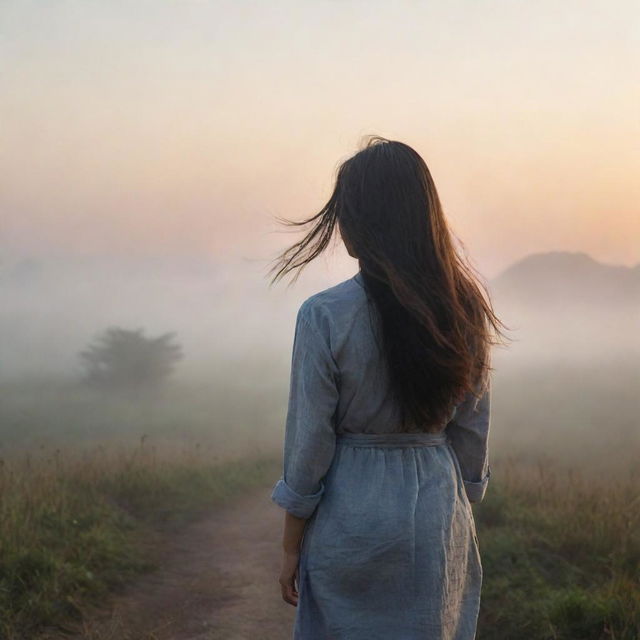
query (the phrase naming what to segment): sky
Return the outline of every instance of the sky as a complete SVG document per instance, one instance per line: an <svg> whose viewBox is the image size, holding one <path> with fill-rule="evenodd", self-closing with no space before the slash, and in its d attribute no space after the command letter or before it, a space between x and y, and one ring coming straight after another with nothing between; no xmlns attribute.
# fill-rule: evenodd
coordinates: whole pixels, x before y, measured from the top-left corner
<svg viewBox="0 0 640 640"><path fill-rule="evenodd" d="M423 156L433 176L453 232L462 240L477 266L489 277L529 253L554 250L583 251L603 262L631 265L640 261L640 6L635 1L475 0L386 2L346 0L197 1L193 0L53 1L4 0L0 5L0 251L24 254L155 256L206 255L220 261L268 261L295 239L279 226L275 217L301 219L317 212L329 197L339 163L356 152L365 135L376 134L408 143Z"/></svg>

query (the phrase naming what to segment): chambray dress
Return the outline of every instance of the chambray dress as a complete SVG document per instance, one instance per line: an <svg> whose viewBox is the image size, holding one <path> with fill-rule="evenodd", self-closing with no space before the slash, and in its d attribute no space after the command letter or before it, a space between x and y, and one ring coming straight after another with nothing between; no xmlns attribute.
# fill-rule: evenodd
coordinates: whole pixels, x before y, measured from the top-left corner
<svg viewBox="0 0 640 640"><path fill-rule="evenodd" d="M355 276L306 299L298 310L293 346L289 400L284 443L284 469L270 496L274 502L294 515L308 519L301 548L298 579L299 597L293 632L294 640L474 640L483 578L474 520L470 503L482 501L491 472L488 460L488 440L490 416L490 382L479 400L470 393L453 410L441 433L392 433L400 413L390 396L385 367L374 336L377 312L365 293L361 271Z"/></svg>

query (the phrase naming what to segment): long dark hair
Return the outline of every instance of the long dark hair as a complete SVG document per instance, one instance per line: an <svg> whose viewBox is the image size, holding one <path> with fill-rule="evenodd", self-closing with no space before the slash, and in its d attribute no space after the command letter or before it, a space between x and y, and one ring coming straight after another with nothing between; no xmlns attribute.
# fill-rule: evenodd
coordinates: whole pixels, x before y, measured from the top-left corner
<svg viewBox="0 0 640 640"><path fill-rule="evenodd" d="M421 156L407 144L371 135L363 148L339 166L334 190L329 200L318 213L302 221L279 220L288 226L313 225L306 236L282 253L268 273L275 273L271 285L293 269L299 272L329 245L336 226L350 253L358 259L366 293L378 314L381 331L381 348L387 364L391 389L401 408L402 417L400 430L439 431L455 405L469 392L479 399L488 387L491 369L491 346L501 342L492 335L503 336L499 326L507 327L495 315L487 288L471 266L456 251L430 171Z"/></svg>

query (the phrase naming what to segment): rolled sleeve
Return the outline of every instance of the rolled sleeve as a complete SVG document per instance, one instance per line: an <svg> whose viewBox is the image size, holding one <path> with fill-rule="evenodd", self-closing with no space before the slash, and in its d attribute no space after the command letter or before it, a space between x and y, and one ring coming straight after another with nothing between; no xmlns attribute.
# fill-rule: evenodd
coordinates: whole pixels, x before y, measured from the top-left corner
<svg viewBox="0 0 640 640"><path fill-rule="evenodd" d="M476 482L467 480L463 480L467 496L470 502L480 502L484 499L491 473L491 469L489 467L485 476L480 481Z"/></svg>
<svg viewBox="0 0 640 640"><path fill-rule="evenodd" d="M491 418L491 381L489 380L482 395L478 399L473 393L469 392L461 404L457 407L453 417L446 429L449 441L454 451L459 464L466 493L470 502L481 502L484 498L491 474L488 443Z"/></svg>
<svg viewBox="0 0 640 640"><path fill-rule="evenodd" d="M284 478L280 478L274 487L270 498L277 504L295 516L301 518L308 518L312 515L318 504L324 492L324 483L321 483L321 487L316 493L308 495L301 495L292 489L286 482Z"/></svg>
<svg viewBox="0 0 640 640"><path fill-rule="evenodd" d="M320 321L321 310L306 302L301 306L297 316L292 354L289 398L284 441L283 471L272 492L272 500L295 516L305 518L310 517L320 501L324 491L324 479L333 460L336 444L335 419L339 395L339 370L331 352L328 323Z"/></svg>

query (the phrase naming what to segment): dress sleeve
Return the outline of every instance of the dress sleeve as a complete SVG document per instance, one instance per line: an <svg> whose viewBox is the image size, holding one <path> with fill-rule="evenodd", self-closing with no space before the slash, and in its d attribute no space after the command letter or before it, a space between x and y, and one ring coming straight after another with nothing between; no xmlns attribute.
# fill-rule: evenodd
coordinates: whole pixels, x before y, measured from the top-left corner
<svg viewBox="0 0 640 640"><path fill-rule="evenodd" d="M491 413L491 381L489 380L483 394L478 400L470 391L457 408L452 419L447 425L446 430L451 444L458 459L467 496L470 502L481 502L484 497L491 473L489 461L488 441Z"/></svg>
<svg viewBox="0 0 640 640"><path fill-rule="evenodd" d="M328 338L322 334L307 311L307 306L303 304L297 314L292 357L288 409L285 428L283 473L273 489L270 499L293 515L302 518L310 518L324 493L324 478L332 462L336 446L335 415L338 403L338 390L339 370L330 350Z"/></svg>

